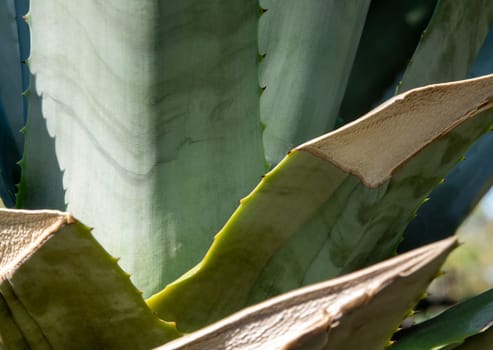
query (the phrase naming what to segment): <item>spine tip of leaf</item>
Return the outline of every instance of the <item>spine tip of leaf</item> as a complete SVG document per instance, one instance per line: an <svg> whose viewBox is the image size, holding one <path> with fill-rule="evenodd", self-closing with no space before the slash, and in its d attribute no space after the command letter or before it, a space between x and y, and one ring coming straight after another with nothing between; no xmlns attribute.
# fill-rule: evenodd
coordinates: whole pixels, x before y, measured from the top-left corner
<svg viewBox="0 0 493 350"><path fill-rule="evenodd" d="M22 19L28 24L31 24L31 17L29 12L23 16L22 15Z"/></svg>
<svg viewBox="0 0 493 350"><path fill-rule="evenodd" d="M258 92L258 96L261 96L264 92L266 88L266 86L260 86Z"/></svg>

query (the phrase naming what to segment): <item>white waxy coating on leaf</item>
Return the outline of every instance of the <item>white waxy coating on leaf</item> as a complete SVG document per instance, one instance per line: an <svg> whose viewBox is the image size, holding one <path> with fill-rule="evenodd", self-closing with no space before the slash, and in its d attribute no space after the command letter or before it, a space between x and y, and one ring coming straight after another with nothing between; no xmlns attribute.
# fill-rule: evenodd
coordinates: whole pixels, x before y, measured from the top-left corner
<svg viewBox="0 0 493 350"><path fill-rule="evenodd" d="M57 157L62 170L67 210L92 227L97 238L113 255L121 257L121 263L146 295L162 288L200 260L213 238L237 205L239 200L253 186L265 169L258 110L257 37L258 3L253 0L219 0L212 3L196 0L164 2L159 0L125 1L120 0L72 2L47 1L30 3L32 43L30 67L37 81L34 92L42 97L42 110L50 135L54 137ZM34 177L40 182L31 186L48 186L42 182L46 177Z"/></svg>

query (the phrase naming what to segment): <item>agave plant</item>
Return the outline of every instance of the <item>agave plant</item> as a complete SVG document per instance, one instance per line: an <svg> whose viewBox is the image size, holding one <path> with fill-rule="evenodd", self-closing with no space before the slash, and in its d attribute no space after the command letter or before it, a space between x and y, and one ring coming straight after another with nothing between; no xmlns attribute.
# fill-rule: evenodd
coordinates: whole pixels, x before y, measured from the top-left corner
<svg viewBox="0 0 493 350"><path fill-rule="evenodd" d="M0 194L8 209L0 209L0 323L1 347L8 349L80 348L245 349L395 349L478 348L490 340L493 294L490 290L421 324L393 334L424 292L457 242L451 235L491 183L493 168L485 159L493 142L487 133L493 121L493 67L492 36L487 35L493 14L493 5L485 0L430 1L243 0L129 1L124 0L72 2L5 0L0 6L0 52L7 63L0 68ZM395 252L416 249L393 258Z"/></svg>

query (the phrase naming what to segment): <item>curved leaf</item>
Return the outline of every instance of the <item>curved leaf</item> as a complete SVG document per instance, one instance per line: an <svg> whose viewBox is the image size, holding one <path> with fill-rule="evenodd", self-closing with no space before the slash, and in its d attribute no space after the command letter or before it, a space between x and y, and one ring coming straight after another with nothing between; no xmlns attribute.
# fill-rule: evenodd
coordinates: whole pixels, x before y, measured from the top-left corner
<svg viewBox="0 0 493 350"><path fill-rule="evenodd" d="M34 77L31 77L31 85L26 94L29 102L28 117L27 123L23 130L25 137L24 152L21 160L19 163L22 171L16 198L16 205L18 208L31 209L49 209L66 210L65 195L65 191L63 187L63 174L57 159L57 154L55 148L55 140L49 134L47 128L45 119L43 118L41 105L42 101L41 97L37 95L34 87L36 83Z"/></svg>
<svg viewBox="0 0 493 350"><path fill-rule="evenodd" d="M212 246L200 264L147 301L163 319L176 321L179 329L188 332L220 319L244 306L300 286L306 277L309 283L346 273L391 256L416 208L443 176L455 163L457 158L484 130L492 121L487 118L471 118L493 104L493 76L417 89L391 100L354 123L295 148L278 166L268 173L250 195L242 200L240 206L216 237ZM273 264L279 254L286 254L286 247L291 247L291 237L301 235L309 242L323 242L312 249L306 251L302 259L282 257L280 267ZM316 230L306 231L314 220L320 220Z"/></svg>
<svg viewBox="0 0 493 350"><path fill-rule="evenodd" d="M23 140L20 131L24 124L24 110L22 92L23 92L22 79L22 71L21 54L19 44L18 27L16 19L16 2L13 0L5 0L0 3L0 57L2 57L2 63L0 66L0 75L2 78L0 81L0 148L3 152L0 152L0 196L7 206L13 206L15 202L15 186L18 182L19 178L19 170L16 163L20 158Z"/></svg>
<svg viewBox="0 0 493 350"><path fill-rule="evenodd" d="M120 269L115 261L92 237L88 228L74 220L70 214L53 211L20 211L0 209L0 320L0 333L7 347L13 349L24 348L21 344L27 344L29 348L45 349L149 349L179 336L174 327L159 320L146 306L139 291L130 283L129 276Z"/></svg>
<svg viewBox="0 0 493 350"><path fill-rule="evenodd" d="M466 339L463 343L456 347L451 348L453 349L462 350L479 350L477 349L484 350L489 348L493 342L493 328L491 327L486 330L478 334Z"/></svg>
<svg viewBox="0 0 493 350"><path fill-rule="evenodd" d="M245 350L298 349L342 349L349 350L356 349L379 350L388 344L389 336L422 293L429 281L435 277L440 266L456 244L454 238L414 251L346 276L289 293L246 309L218 323L159 348L160 350L229 349ZM378 322L371 321L378 314Z"/></svg>
<svg viewBox="0 0 493 350"><path fill-rule="evenodd" d="M394 83L398 74L403 71L414 51L422 33L429 21L438 0L378 0L371 3L363 32L339 114L340 123L344 124L353 120L368 112L382 97L386 89Z"/></svg>
<svg viewBox="0 0 493 350"><path fill-rule="evenodd" d="M490 188L493 184L493 162L488 161L493 151L493 133L489 132L477 141L465 155L465 159L458 164L445 179L444 183L438 186L430 195L430 199L419 208L417 215L404 231L404 238L399 247L400 252L407 251L432 242L440 240L453 234L475 207L482 197ZM488 118L493 119L492 112L488 112Z"/></svg>
<svg viewBox="0 0 493 350"><path fill-rule="evenodd" d="M493 163L488 160L493 151L493 133L490 132L480 138L465 155L465 159L457 164L453 170L446 177L444 183L437 187L430 195L430 199L420 207L415 218L406 229L403 240L399 247L399 251L406 251L443 238L453 234L463 221L469 214L489 188L493 185ZM491 28L471 69L469 75L474 77L484 74L493 73L493 28Z"/></svg>
<svg viewBox="0 0 493 350"><path fill-rule="evenodd" d="M114 255L122 257L122 266L132 274L136 284L148 294L160 289L196 263L205 252L213 237L234 209L238 201L255 183L265 169L259 117L257 31L258 5L256 0L188 0L163 3L159 0L87 2L81 3L47 0L31 3L32 50L29 67L36 78L35 92L42 97L42 115L47 121L48 133L54 137L57 157L62 170L68 210L82 220L93 224L95 237ZM38 175L39 187L45 186Z"/></svg>
<svg viewBox="0 0 493 350"><path fill-rule="evenodd" d="M424 350L433 349L447 345L460 343L466 338L479 333L490 327L493 323L493 290L489 290L475 297L454 306L435 317L408 329L396 334L397 341L389 348L393 350L420 349Z"/></svg>
<svg viewBox="0 0 493 350"><path fill-rule="evenodd" d="M456 80L465 79L474 60L479 51L493 20L493 3L488 0L440 0L436 9L408 66L398 87L398 92L403 92L416 87L434 83Z"/></svg>
<svg viewBox="0 0 493 350"><path fill-rule="evenodd" d="M267 162L272 165L277 164L284 156L288 150L333 128L359 41L370 0L358 1L316 0L309 1L287 0L261 0L260 5L267 11L260 17L259 28L259 52L266 57L260 63L260 84L266 90L261 94L260 109L262 121L265 125L263 137Z"/></svg>

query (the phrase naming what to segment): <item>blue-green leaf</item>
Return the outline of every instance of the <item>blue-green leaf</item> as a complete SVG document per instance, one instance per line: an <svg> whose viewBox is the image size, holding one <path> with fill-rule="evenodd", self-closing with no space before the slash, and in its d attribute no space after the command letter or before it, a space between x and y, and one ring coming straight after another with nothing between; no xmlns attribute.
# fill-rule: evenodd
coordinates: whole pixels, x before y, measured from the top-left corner
<svg viewBox="0 0 493 350"><path fill-rule="evenodd" d="M176 321L179 329L187 332L204 326L248 305L296 288L305 283L311 283L341 275L391 256L416 208L467 148L492 120L484 114L471 118L493 104L493 75L483 78L417 89L393 99L352 124L293 149L281 163L265 176L251 194L242 200L240 206L216 237L212 246L200 264L148 300L151 307L159 313L163 319Z"/></svg>
<svg viewBox="0 0 493 350"><path fill-rule="evenodd" d="M466 338L479 333L490 327L493 323L493 290L489 290L475 297L454 306L435 317L408 329L396 334L397 341L388 349L395 350L413 350L418 349L423 350L434 349L448 345L460 343Z"/></svg>
<svg viewBox="0 0 493 350"><path fill-rule="evenodd" d="M493 19L493 3L488 0L440 0L431 20L423 35L398 87L398 92L403 92L413 88L430 84L463 79L467 77L471 65L474 61L488 32Z"/></svg>
<svg viewBox="0 0 493 350"><path fill-rule="evenodd" d="M267 162L271 165L277 164L291 148L334 128L337 112L341 103L364 23L370 0L356 1L318 0L305 1L293 0L262 0L259 5L267 11L260 17L259 30L259 50L261 55L265 55L260 64L260 85L266 90L261 94L260 108L262 121L265 125L263 138Z"/></svg>
<svg viewBox="0 0 493 350"><path fill-rule="evenodd" d="M367 112L381 100L384 93L395 81L399 73L403 71L414 51L422 33L429 21L438 0L379 0L371 3L363 32L339 114L339 123L344 124L357 118Z"/></svg>
<svg viewBox="0 0 493 350"><path fill-rule="evenodd" d="M493 133L489 132L482 136L465 155L464 160L459 162L445 179L444 183L437 187L430 195L430 199L420 207L415 218L406 229L403 241L399 247L399 251L406 251L431 242L436 241L453 234L463 221L470 213L482 197L493 184L493 163L488 161L493 151ZM491 28L470 70L469 76L476 77L484 74L493 73L493 28Z"/></svg>
<svg viewBox="0 0 493 350"><path fill-rule="evenodd" d="M23 67L22 60L26 57L21 55L18 19L21 21L16 14L16 6L20 7L23 1L5 0L0 3L0 56L3 60L0 69L0 111L0 196L7 206L13 206L15 202L15 186L19 180L19 169L16 163L20 158L23 146L23 139L20 131L24 124L24 103L22 95L23 89L22 71Z"/></svg>
<svg viewBox="0 0 493 350"><path fill-rule="evenodd" d="M33 92L42 97L42 117L46 119L48 133L54 138L56 155L62 172L67 209L92 226L96 237L114 255L122 257L121 263L133 276L134 281L147 295L160 289L198 262L238 202L257 181L265 169L259 112L257 31L258 3L254 0L192 0L164 2L157 0L112 0L101 2L63 2L48 0L30 3L32 46L30 68L36 80ZM44 178L33 173L33 187L50 188L43 183ZM42 204L43 198L31 201Z"/></svg>

